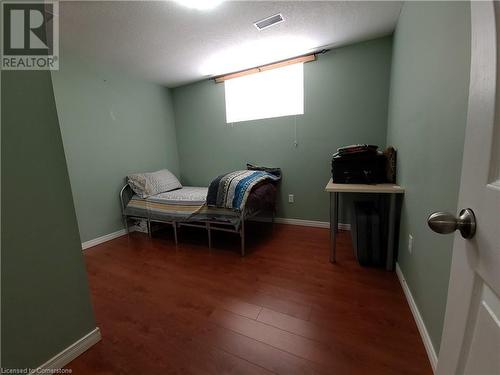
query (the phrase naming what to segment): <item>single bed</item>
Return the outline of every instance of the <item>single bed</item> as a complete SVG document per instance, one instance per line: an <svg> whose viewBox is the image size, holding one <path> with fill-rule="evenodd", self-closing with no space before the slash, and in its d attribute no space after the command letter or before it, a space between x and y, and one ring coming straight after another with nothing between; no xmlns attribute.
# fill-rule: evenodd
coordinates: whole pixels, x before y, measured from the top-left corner
<svg viewBox="0 0 500 375"><path fill-rule="evenodd" d="M162 193L146 198L142 198L135 194L128 183L120 190L120 197L123 219L128 233L129 227L129 219L146 219L150 236L151 234L151 223L157 222L173 225L175 243L178 243L177 229L181 226L189 226L207 229L209 247L212 247L211 230L239 233L241 240L241 255L245 256L245 221L251 217L267 214L273 222L275 211L277 189L275 184L268 182L264 182L253 187L248 196L243 210L207 206L207 198L208 188L185 186L179 189Z"/></svg>

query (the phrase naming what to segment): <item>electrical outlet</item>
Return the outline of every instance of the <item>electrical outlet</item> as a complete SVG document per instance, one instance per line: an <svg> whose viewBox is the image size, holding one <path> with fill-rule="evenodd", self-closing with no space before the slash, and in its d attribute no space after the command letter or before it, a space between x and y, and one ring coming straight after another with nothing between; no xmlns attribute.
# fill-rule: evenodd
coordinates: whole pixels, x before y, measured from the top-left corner
<svg viewBox="0 0 500 375"><path fill-rule="evenodd" d="M411 255L412 254L413 246L413 236L410 234L408 238L408 251Z"/></svg>
<svg viewBox="0 0 500 375"><path fill-rule="evenodd" d="M290 203L294 203L294 196L293 194L289 194L288 197L288 202Z"/></svg>

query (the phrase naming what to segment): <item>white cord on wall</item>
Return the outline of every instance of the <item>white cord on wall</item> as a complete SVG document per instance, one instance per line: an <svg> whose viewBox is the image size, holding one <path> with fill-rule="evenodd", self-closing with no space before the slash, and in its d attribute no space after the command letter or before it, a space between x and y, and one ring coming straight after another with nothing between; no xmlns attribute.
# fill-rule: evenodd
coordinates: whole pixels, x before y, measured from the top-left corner
<svg viewBox="0 0 500 375"><path fill-rule="evenodd" d="M294 140L293 144L296 149L298 147L297 130L297 115L295 115L294 118Z"/></svg>

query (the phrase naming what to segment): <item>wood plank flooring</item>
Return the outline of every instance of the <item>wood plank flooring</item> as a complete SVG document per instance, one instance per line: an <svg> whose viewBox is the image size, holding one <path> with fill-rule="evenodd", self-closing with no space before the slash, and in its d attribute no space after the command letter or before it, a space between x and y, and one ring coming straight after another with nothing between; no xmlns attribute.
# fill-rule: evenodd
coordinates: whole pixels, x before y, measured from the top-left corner
<svg viewBox="0 0 500 375"><path fill-rule="evenodd" d="M85 251L85 258L97 324L102 332L103 340L67 366L76 374L373 374L432 374L422 342L395 274L377 269L363 268L354 260L348 231L340 233L338 247L338 264L333 265L328 262L329 236L327 229L281 225L275 225L271 231L269 224L255 223L248 226L248 255L242 259L238 254L239 238L226 233L215 233L213 250L206 248L206 232L190 228L181 229L179 247L174 245L172 234L166 229L155 234L152 240L140 232L116 239Z"/></svg>

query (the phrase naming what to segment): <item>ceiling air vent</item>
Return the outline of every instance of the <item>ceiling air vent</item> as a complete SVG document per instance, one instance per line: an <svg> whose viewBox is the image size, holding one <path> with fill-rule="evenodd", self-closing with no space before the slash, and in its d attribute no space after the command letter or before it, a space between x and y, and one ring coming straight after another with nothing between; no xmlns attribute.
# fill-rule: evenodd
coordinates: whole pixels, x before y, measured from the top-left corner
<svg viewBox="0 0 500 375"><path fill-rule="evenodd" d="M284 21L282 14L278 13L280 14L273 15L264 19L258 21L254 23L255 27L259 30L262 30L274 25L280 23Z"/></svg>

